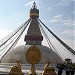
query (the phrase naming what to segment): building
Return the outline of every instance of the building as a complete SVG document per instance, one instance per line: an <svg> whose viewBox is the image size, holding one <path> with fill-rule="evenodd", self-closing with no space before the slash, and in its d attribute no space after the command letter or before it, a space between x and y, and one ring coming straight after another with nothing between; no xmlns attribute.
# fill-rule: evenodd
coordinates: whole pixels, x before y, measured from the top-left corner
<svg viewBox="0 0 75 75"><path fill-rule="evenodd" d="M4 57L2 58L0 66L4 69L0 69L1 71L6 73L7 72L8 74L12 66L16 65L16 61L19 61L19 59L21 64L22 70L25 74L26 74L30 68L31 66L31 65L26 59L26 53L29 48L35 45L41 53L41 58L38 63L34 63L37 64L35 66L37 70L38 73L38 70L42 70L40 71L42 72L44 68L44 66L48 60L50 62L52 63L50 65L54 67L54 69L57 63L61 63L62 61L62 60L59 56L58 54L57 54L51 49L47 47L42 45L43 37L40 29L39 18L39 11L36 6L36 4L34 1L32 8L30 10L30 17L27 21L26 23L26 28L29 23L29 27L27 33L24 38L24 40L26 43L26 45L22 45L18 47L12 49L8 51ZM31 55L34 55L35 53L33 53L35 52L31 53ZM38 57L37 53L36 53L35 57L36 59L36 54ZM23 27L24 29L25 27L25 26Z"/></svg>

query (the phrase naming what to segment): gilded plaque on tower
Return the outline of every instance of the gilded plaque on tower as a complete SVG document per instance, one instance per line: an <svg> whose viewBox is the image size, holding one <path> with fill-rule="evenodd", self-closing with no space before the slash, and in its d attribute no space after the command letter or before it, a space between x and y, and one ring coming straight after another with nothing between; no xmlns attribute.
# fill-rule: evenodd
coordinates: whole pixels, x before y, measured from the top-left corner
<svg viewBox="0 0 75 75"><path fill-rule="evenodd" d="M27 50L25 56L26 54L26 59L28 63L33 64L37 64L41 59L41 53L39 48L37 47L35 46L37 45L34 45L32 46Z"/></svg>

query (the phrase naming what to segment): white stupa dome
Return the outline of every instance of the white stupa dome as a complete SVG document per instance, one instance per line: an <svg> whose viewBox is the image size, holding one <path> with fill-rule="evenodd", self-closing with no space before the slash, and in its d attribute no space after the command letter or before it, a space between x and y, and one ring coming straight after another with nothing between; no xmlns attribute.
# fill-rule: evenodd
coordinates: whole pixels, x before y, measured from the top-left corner
<svg viewBox="0 0 75 75"><path fill-rule="evenodd" d="M14 63L18 60L21 60L21 64L28 64L27 60L26 62L25 54L27 50L32 46L30 45L22 45L20 46L15 48L9 51L2 60L1 63ZM37 45L37 46L40 50L42 55L41 58L40 62L38 63L40 64L42 64L47 63L45 62L49 60L50 62L56 64L54 63L58 63L62 62L61 58L53 51L47 47L42 45Z"/></svg>

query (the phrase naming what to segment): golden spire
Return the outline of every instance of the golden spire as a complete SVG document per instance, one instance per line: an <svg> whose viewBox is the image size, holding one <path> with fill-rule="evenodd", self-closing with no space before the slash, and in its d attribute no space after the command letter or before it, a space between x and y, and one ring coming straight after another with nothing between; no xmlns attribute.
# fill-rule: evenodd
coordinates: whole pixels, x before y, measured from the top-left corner
<svg viewBox="0 0 75 75"><path fill-rule="evenodd" d="M29 73L29 75L37 75L35 70L35 66L36 65L32 64L31 69Z"/></svg>
<svg viewBox="0 0 75 75"><path fill-rule="evenodd" d="M17 65L12 67L9 73L9 75L24 75L21 70L21 68L20 61L16 61L17 63Z"/></svg>
<svg viewBox="0 0 75 75"><path fill-rule="evenodd" d="M20 60L16 61L17 65L18 68L21 69Z"/></svg>
<svg viewBox="0 0 75 75"><path fill-rule="evenodd" d="M43 75L57 75L54 68L53 67L49 67L49 63L51 62L47 62L46 66L45 64Z"/></svg>

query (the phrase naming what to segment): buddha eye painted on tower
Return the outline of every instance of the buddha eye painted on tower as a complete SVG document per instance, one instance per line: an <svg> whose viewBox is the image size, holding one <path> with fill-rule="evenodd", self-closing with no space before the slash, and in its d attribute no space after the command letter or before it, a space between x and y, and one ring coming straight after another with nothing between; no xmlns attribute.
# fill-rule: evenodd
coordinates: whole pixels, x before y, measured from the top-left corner
<svg viewBox="0 0 75 75"><path fill-rule="evenodd" d="M39 17L39 10L38 10L35 2L34 2L32 7L30 11L30 16L33 20L34 19Z"/></svg>

